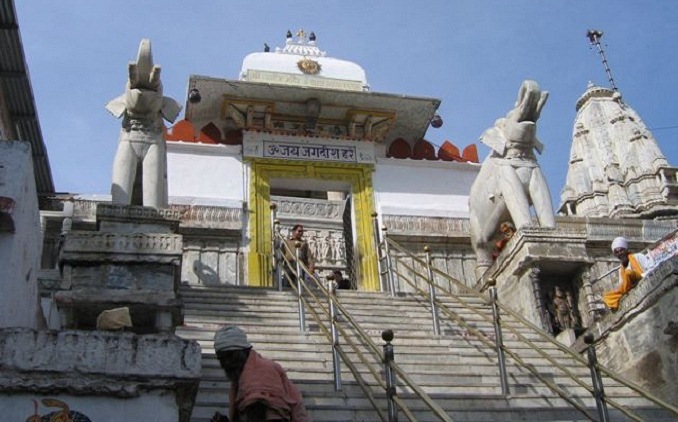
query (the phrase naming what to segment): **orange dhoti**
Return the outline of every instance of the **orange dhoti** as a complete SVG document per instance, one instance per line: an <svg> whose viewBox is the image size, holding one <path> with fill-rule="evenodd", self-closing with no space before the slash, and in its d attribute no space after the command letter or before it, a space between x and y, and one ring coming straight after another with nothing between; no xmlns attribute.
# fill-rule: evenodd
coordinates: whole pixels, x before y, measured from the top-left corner
<svg viewBox="0 0 678 422"><path fill-rule="evenodd" d="M643 276L643 271L641 266L636 258L632 254L628 255L629 261L627 267L621 266L619 272L620 288L607 292L603 296L603 300L607 307L613 310L618 308L622 296L628 293Z"/></svg>

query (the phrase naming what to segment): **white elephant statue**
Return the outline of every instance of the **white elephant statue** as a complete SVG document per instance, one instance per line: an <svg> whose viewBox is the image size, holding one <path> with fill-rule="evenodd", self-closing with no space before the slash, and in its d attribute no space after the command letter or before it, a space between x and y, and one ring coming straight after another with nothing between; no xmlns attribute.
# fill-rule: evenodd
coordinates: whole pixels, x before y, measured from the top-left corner
<svg viewBox="0 0 678 422"><path fill-rule="evenodd" d="M493 240L501 222L512 221L517 229L531 225L531 205L541 227L555 227L555 219L548 187L533 151L543 152L543 144L536 138L536 124L549 92L541 91L537 83L527 79L522 83L514 108L504 117L497 120L494 126L483 133L480 140L493 150L483 163L480 171L471 188L469 199L470 223L470 234L477 261L476 276L478 281L493 262L492 254L495 245Z"/></svg>
<svg viewBox="0 0 678 422"><path fill-rule="evenodd" d="M117 118L123 117L118 149L114 160L111 193L113 203L127 205L131 204L133 199L133 188L137 177L142 177L142 205L157 208L167 207L166 153L163 118L173 123L182 108L174 99L163 96L163 90L160 78L160 66L153 64L150 39L142 39L139 46L137 61L128 63L129 78L125 93L106 104L106 109Z"/></svg>

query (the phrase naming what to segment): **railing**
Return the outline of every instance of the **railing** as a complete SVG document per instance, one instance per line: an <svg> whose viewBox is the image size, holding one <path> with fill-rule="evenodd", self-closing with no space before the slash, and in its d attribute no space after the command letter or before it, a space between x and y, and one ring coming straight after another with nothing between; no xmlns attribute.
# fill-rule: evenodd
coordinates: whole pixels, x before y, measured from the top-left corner
<svg viewBox="0 0 678 422"><path fill-rule="evenodd" d="M397 365L394 361L384 354L336 297L333 284L329 280L327 288L314 273L313 275L297 254L301 244L297 243L295 251L291 251L276 229L273 244L277 251L274 261L278 266L273 270L274 278L281 290L284 283L290 286L297 295L299 303L299 318L300 330L306 331L306 310L311 316L332 346L335 381L335 389L341 389L341 370L339 366L341 361L348 367L360 387L383 421L397 421L395 406L411 421L417 420L404 401L395 392L395 384L388 383L396 378L412 390L441 421L453 421L442 408ZM386 392L389 408L386 416L380 408L369 386L360 373L354 361L341 344L340 339L344 341L380 387ZM374 367L383 362L388 381L383 380L379 370ZM337 313L341 314L345 326L337 323ZM294 262L287 257L295 256ZM322 317L325 321L329 321L329 329ZM357 336L357 341L352 338Z"/></svg>
<svg viewBox="0 0 678 422"><path fill-rule="evenodd" d="M472 297L479 298L487 302L486 297L431 265L430 256L426 250L426 262L388 237L386 229L382 227L382 232L379 237L380 259L380 271L383 276L388 276L390 281L383 284L391 289L391 294L395 295L395 276L428 301L431 307L433 330L437 330L439 312L444 313L447 317L466 329L489 348L497 350L497 357L503 393L508 394L508 382L503 361L503 354L510 356L516 364L524 368L551 390L591 420L607 421L607 403L632 420L642 421L642 418L617 402L605 396L602 386L601 373L625 386L656 405L678 415L678 408L660 399L633 382L624 379L595 361L589 362L577 353L557 341L547 333L511 309L503 305L496 297L496 290L492 286L490 301L494 309L493 318L488 317L486 312L478 310L465 298ZM596 401L599 416L598 420L569 393L554 383L548 380L531 365L524 361L518 354L502 343L501 328L506 328L521 342L537 353L565 375L591 394ZM521 333L516 326L500 322L499 310L514 319L520 327L526 327L541 339L550 343L577 363L591 368L592 380L583 381L569 369L556 360ZM436 291L442 292L495 327L495 342L490 341L484 334L470 325L457 313L450 309L436 297ZM464 294L458 294L448 287L436 282L434 275L443 280ZM408 259L412 264L391 255L395 251ZM418 264L419 268L426 268L427 275L414 267ZM410 275L399 269L403 267Z"/></svg>

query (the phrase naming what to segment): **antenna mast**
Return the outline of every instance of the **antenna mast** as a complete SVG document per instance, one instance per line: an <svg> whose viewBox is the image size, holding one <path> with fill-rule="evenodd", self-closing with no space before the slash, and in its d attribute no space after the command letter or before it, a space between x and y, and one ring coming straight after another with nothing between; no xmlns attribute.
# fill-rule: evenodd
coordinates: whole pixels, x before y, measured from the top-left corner
<svg viewBox="0 0 678 422"><path fill-rule="evenodd" d="M610 85L614 91L619 91L615 83L605 55L605 53L601 45L600 40L603 34L603 31L593 30L588 30L586 35L589 40L591 45L595 45L602 59L602 62L608 78Z"/></svg>

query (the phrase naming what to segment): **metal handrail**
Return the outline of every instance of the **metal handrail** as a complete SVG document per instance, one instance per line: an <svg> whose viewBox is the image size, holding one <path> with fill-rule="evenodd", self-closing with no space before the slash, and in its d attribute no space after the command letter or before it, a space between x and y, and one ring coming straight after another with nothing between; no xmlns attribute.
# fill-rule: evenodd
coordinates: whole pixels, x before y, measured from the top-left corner
<svg viewBox="0 0 678 422"><path fill-rule="evenodd" d="M443 421L453 421L436 402L432 400L397 364L391 362L391 366L397 374L399 379L410 387L429 408L435 414ZM335 297L335 305L342 313L345 319L352 327L362 341L377 359L382 358L378 347L354 319L350 315L346 308ZM385 390L386 386L379 373L375 371L358 347L343 327L336 326L344 339L348 343L364 365L368 368L378 384ZM300 295L295 284L289 278L287 273L283 272L290 282L290 285L312 313L318 324L323 330L327 339L332 343L331 335L320 319L315 310L305 298L304 295ZM330 293L314 274L301 262L297 259L296 265L300 268L302 274L307 275L316 285L317 290L323 293L326 298ZM304 283L300 283L305 292L315 300L316 304L326 316L330 316L329 310L325 309L323 303L314 292ZM404 402L396 396L394 401L411 422L417 420ZM356 368L340 346L338 349L342 358L357 379L360 375L350 368ZM283 266L290 263L282 253ZM370 400L373 405L382 416L376 404ZM279 243L289 251L285 242Z"/></svg>
<svg viewBox="0 0 678 422"><path fill-rule="evenodd" d="M336 348L356 380L359 386L379 416L382 421L386 422L388 419L378 405L370 389L354 364L349 358L341 347ZM301 295L303 302L310 312L315 321L329 342L332 343L332 335L330 331L324 324L316 309L311 305L303 295ZM316 295L309 291L311 297L315 298L316 304L327 317L331 316L329 311L324 308L320 300ZM297 286L289 279L289 275L284 272L283 276L287 278L290 283L291 288L298 294ZM359 353L360 360L370 369L372 369L368 362L364 361ZM288 264L290 262L283 256L282 260ZM306 289L308 287L303 284L302 285ZM373 377L376 374L372 373ZM377 375L376 379L379 379Z"/></svg>
<svg viewBox="0 0 678 422"><path fill-rule="evenodd" d="M497 301L497 305L504 311L524 326L528 327L542 339L549 342L561 351L583 365L587 365L587 361L571 349L558 342L543 330L520 315L510 308ZM596 364L597 368L608 377L616 381L657 405L678 415L678 408L655 396L637 384L623 378L602 365ZM537 352L575 381L579 385L592 393L593 389L583 382L566 368L552 358L514 328L511 324L506 324L507 328L521 341ZM455 299L465 307L473 311L487 321L492 322L485 314L479 312L445 286L439 284L423 275L401 260L400 263L413 273L419 276L428 283L433 283L435 287ZM470 296L474 296L483 300L488 300L482 294L436 268L432 268L433 272L450 282ZM427 263L400 245L392 239L385 237L384 242L424 267ZM636 420L643 419L631 412L622 405L607 397L607 402L630 418ZM515 360L514 354L504 345L504 350ZM405 279L406 275L398 273L399 277ZM426 291L419 293L426 297ZM448 308L440 302L441 308Z"/></svg>
<svg viewBox="0 0 678 422"><path fill-rule="evenodd" d="M533 366L527 363L515 353L503 345L502 350L512 358L522 367L523 367L552 390L591 420L596 421L595 417L588 412L588 410L579 404L562 389L542 376ZM451 310L443 303L439 302L439 309L449 317L463 327L485 345L491 349L495 346L493 342L488 339L480 330L474 328L455 312ZM399 277L403 278L413 288L420 294L426 298L427 292L416 286L409 278L404 275L399 273ZM466 308L471 309L478 315L485 319L487 318L484 314L471 307Z"/></svg>

